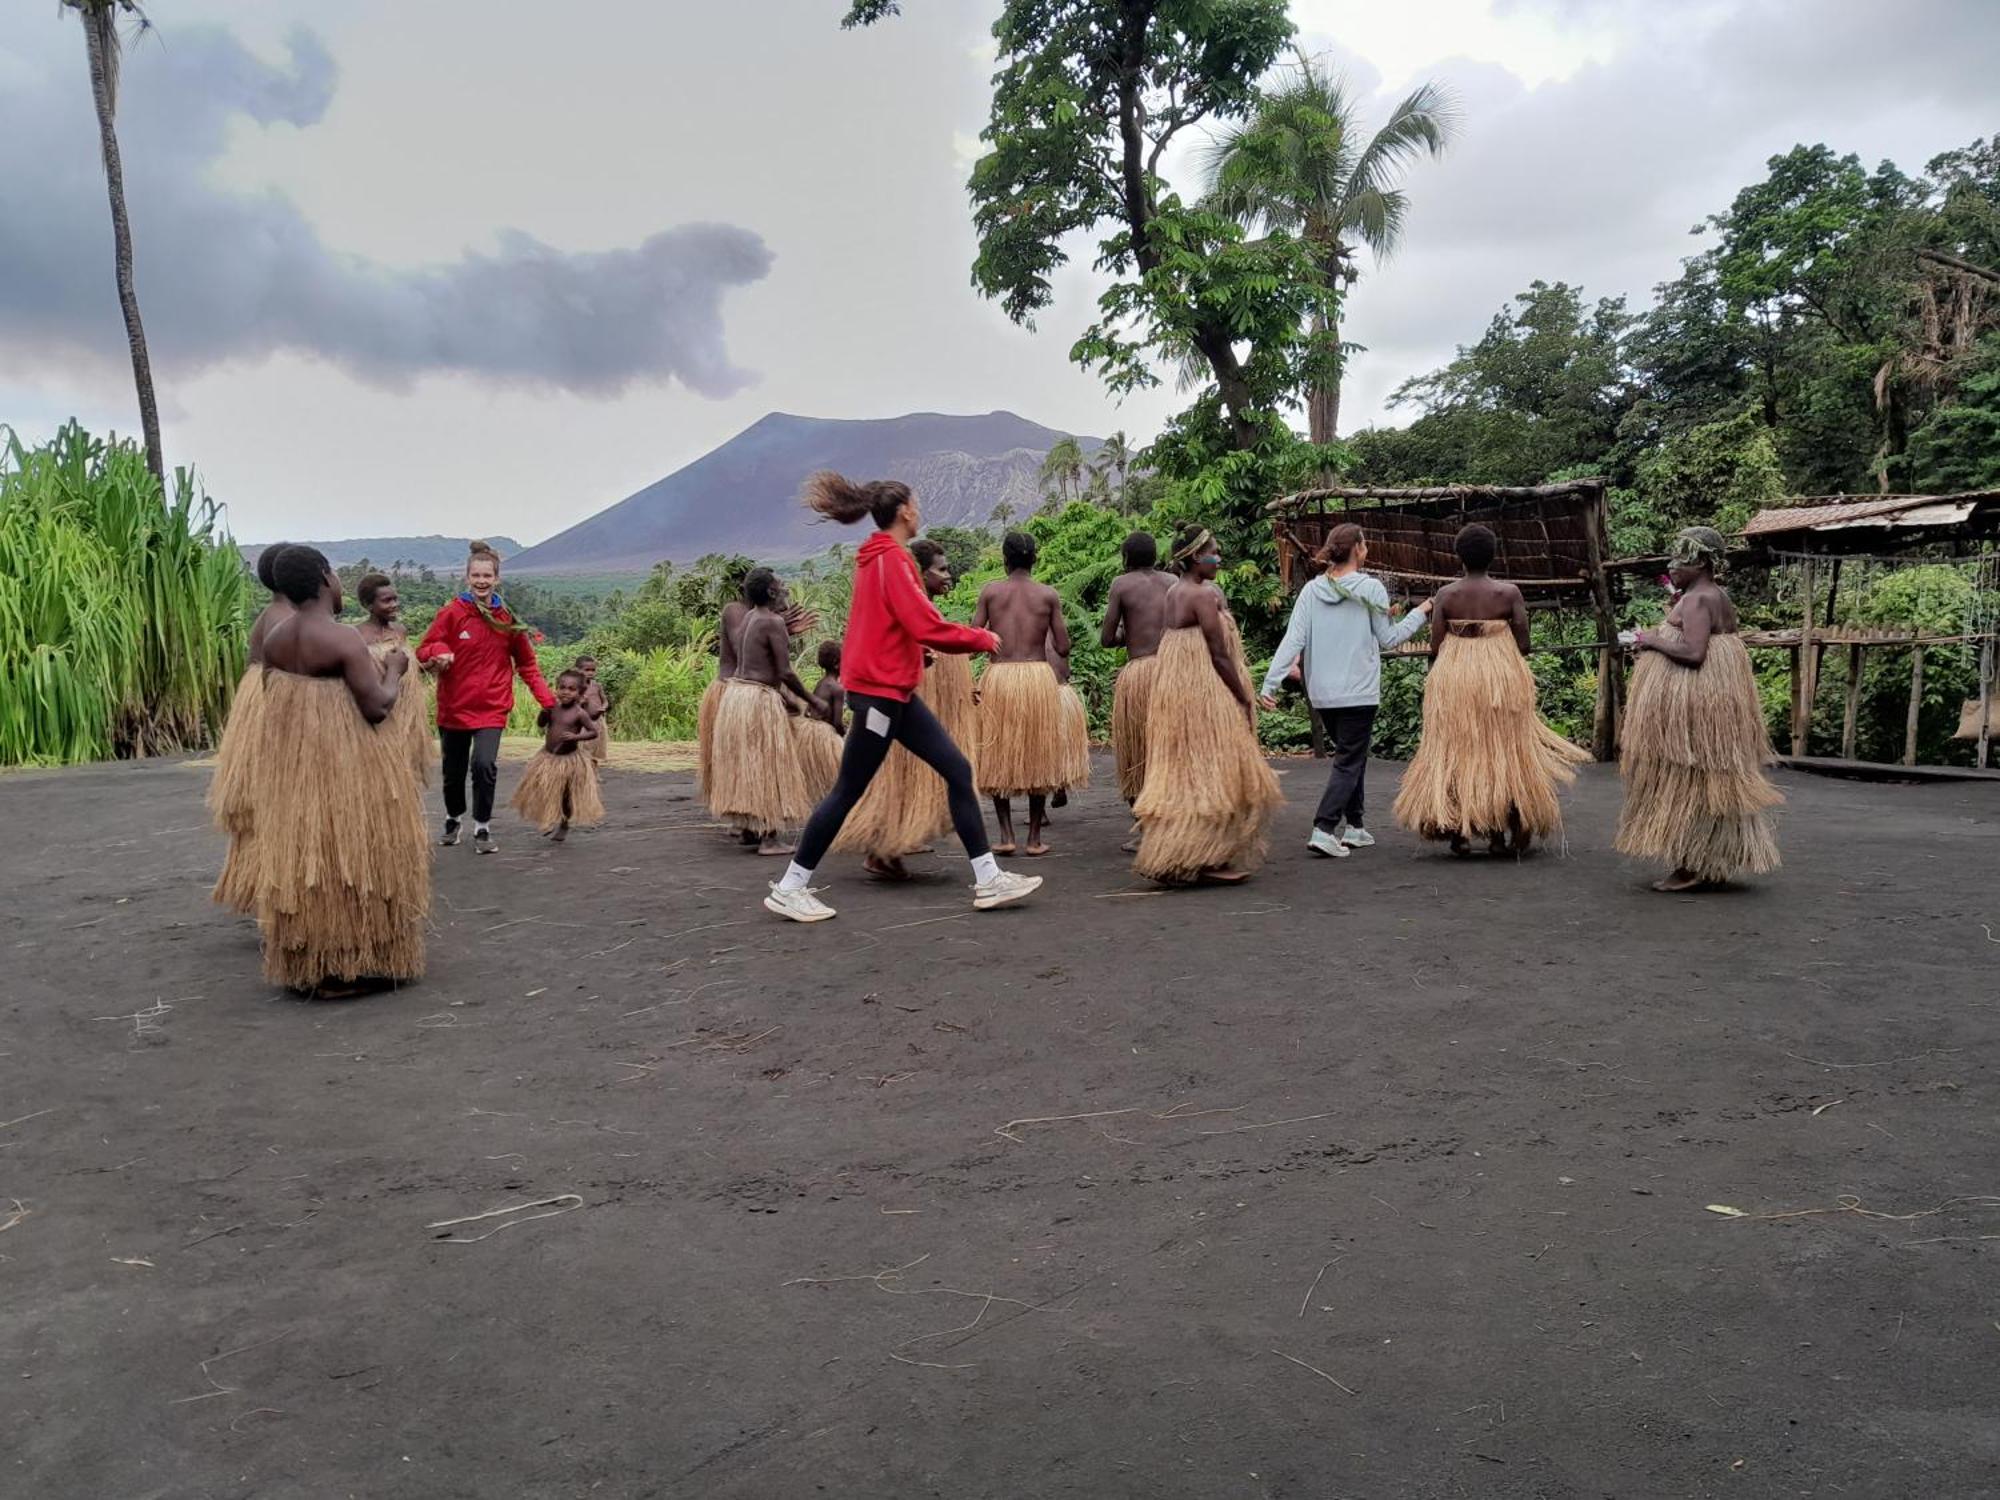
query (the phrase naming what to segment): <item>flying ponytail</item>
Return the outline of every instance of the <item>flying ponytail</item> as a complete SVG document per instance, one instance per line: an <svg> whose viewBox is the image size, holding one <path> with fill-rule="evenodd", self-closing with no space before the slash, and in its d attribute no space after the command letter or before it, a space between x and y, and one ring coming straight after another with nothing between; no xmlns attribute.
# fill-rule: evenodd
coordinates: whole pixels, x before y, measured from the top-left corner
<svg viewBox="0 0 2000 1500"><path fill-rule="evenodd" d="M806 479L801 494L803 502L822 517L844 525L854 524L864 516L871 516L878 529L888 529L902 509L913 497L908 485L894 480L875 480L858 484L833 471L821 470Z"/></svg>

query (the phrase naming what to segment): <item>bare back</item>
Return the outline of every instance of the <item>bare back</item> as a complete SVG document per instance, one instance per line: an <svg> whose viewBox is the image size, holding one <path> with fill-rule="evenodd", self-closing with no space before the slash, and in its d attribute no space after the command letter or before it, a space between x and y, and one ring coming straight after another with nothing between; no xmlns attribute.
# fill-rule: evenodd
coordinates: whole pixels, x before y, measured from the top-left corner
<svg viewBox="0 0 2000 1500"><path fill-rule="evenodd" d="M1044 661L1051 642L1057 654L1066 659L1070 648L1059 597L1054 589L1022 573L989 583L982 589L972 625L991 630L1000 638L1001 646L991 657L994 662L1017 663Z"/></svg>
<svg viewBox="0 0 2000 1500"><path fill-rule="evenodd" d="M739 655L738 643L744 620L750 608L746 601L736 600L724 606L719 625L718 678L725 680L736 675Z"/></svg>
<svg viewBox="0 0 2000 1500"><path fill-rule="evenodd" d="M275 595L254 621L249 633L247 657L251 665L262 663L264 641L273 628L296 613L296 606L288 599Z"/></svg>
<svg viewBox="0 0 2000 1500"><path fill-rule="evenodd" d="M1200 628L1212 666L1221 680L1247 712L1255 716L1249 686L1237 671L1224 620L1226 612L1222 592L1210 582L1184 577L1169 588L1162 602L1163 632L1191 627Z"/></svg>
<svg viewBox="0 0 2000 1500"><path fill-rule="evenodd" d="M1524 656L1529 652L1530 634L1525 599L1519 586L1481 574L1470 574L1445 586L1435 596L1430 626L1432 653L1434 658L1451 634L1452 623L1499 621L1509 624L1518 648Z"/></svg>
<svg viewBox="0 0 2000 1500"><path fill-rule="evenodd" d="M309 677L343 679L359 710L371 722L380 723L393 708L400 690L404 659L392 670L378 663L357 631L318 609L301 609L274 626L264 639L264 664L269 668Z"/></svg>
<svg viewBox="0 0 2000 1500"><path fill-rule="evenodd" d="M1114 580L1109 591L1100 642L1107 649L1124 646L1131 661L1156 655L1165 628L1165 600L1175 584L1170 574L1149 567L1122 573Z"/></svg>

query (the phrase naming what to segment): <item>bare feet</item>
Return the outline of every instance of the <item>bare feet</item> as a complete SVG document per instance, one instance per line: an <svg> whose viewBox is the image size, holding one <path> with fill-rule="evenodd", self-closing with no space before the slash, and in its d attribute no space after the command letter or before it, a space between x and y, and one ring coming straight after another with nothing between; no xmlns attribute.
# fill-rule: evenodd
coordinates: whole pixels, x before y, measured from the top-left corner
<svg viewBox="0 0 2000 1500"><path fill-rule="evenodd" d="M1245 882L1249 877L1249 872L1228 866L1205 869L1197 878L1203 883L1231 885Z"/></svg>
<svg viewBox="0 0 2000 1500"><path fill-rule="evenodd" d="M1449 845L1450 851L1454 856L1462 858L1469 857L1471 851L1469 841L1461 834L1455 834L1451 837Z"/></svg>
<svg viewBox="0 0 2000 1500"><path fill-rule="evenodd" d="M563 820L558 825L549 835L551 842L560 844L566 841L570 826L568 820Z"/></svg>
<svg viewBox="0 0 2000 1500"><path fill-rule="evenodd" d="M369 976L345 981L338 980L323 982L315 987L294 991L304 998L317 1000L338 1001L358 998L382 992L393 987L394 981L385 978Z"/></svg>
<svg viewBox="0 0 2000 1500"><path fill-rule="evenodd" d="M1493 856L1504 856L1509 853L1508 842L1506 834L1502 832L1494 832L1489 837L1488 853Z"/></svg>
<svg viewBox="0 0 2000 1500"><path fill-rule="evenodd" d="M872 877L890 881L907 881L912 877L900 858L885 859L871 856L864 860L864 872Z"/></svg>
<svg viewBox="0 0 2000 1500"><path fill-rule="evenodd" d="M754 846L760 842L760 836L752 829L738 829L734 835L735 841L744 846Z"/></svg>
<svg viewBox="0 0 2000 1500"><path fill-rule="evenodd" d="M1512 838L1510 851L1516 859L1523 858L1531 852L1534 841L1534 834L1529 830L1522 828L1515 831Z"/></svg>
<svg viewBox="0 0 2000 1500"><path fill-rule="evenodd" d="M1017 845L1010 839L1004 842L992 845L991 852L997 856L1010 856L1016 853Z"/></svg>
<svg viewBox="0 0 2000 1500"><path fill-rule="evenodd" d="M1140 848L1141 838L1136 835L1120 846L1120 852L1130 854L1136 854Z"/></svg>
<svg viewBox="0 0 2000 1500"><path fill-rule="evenodd" d="M789 856L795 852L795 846L783 843L775 834L759 842L756 853L761 857L782 857Z"/></svg>
<svg viewBox="0 0 2000 1500"><path fill-rule="evenodd" d="M1060 809L1068 806L1067 788L1059 788L1053 793L1048 804L1050 808Z"/></svg>
<svg viewBox="0 0 2000 1500"><path fill-rule="evenodd" d="M1650 889L1662 893L1685 893L1699 891L1710 888L1711 883L1684 869L1677 869L1670 877L1654 883Z"/></svg>
<svg viewBox="0 0 2000 1500"><path fill-rule="evenodd" d="M1025 855L1029 857L1039 857L1047 855L1050 851L1049 845L1039 840L1029 842L1025 849Z"/></svg>

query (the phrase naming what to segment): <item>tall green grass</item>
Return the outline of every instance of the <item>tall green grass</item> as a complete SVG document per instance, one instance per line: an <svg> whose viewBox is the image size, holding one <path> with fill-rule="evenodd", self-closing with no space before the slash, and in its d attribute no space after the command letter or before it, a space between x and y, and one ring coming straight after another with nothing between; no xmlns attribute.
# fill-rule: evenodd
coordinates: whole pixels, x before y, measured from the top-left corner
<svg viewBox="0 0 2000 1500"><path fill-rule="evenodd" d="M44 446L27 449L10 430L0 454L0 765L53 764L199 748L218 734L243 665L250 580L216 513L186 470L176 471L173 502L167 504L135 444L97 440L72 421Z"/></svg>

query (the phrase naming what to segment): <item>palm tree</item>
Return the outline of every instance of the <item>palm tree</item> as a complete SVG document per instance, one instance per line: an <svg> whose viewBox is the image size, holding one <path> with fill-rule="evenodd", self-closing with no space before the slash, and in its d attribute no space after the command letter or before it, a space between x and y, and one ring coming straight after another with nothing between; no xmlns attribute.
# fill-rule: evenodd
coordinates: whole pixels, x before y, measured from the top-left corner
<svg viewBox="0 0 2000 1500"><path fill-rule="evenodd" d="M1252 115L1217 138L1208 153L1209 203L1246 223L1300 235L1318 247L1327 289L1343 294L1360 274L1354 256L1362 244L1380 261L1393 251L1401 237L1408 206L1400 181L1404 168L1420 155L1440 156L1457 133L1459 109L1445 86L1427 81L1402 100L1367 144L1361 146L1357 107L1344 80L1321 63L1300 54L1293 76L1262 96ZM1309 435L1314 442L1331 442L1337 434L1340 396L1339 374L1307 392ZM1314 330L1339 347L1338 317L1316 317Z"/></svg>
<svg viewBox="0 0 2000 1500"><path fill-rule="evenodd" d="M147 345L134 286L133 249L125 199L121 158L114 125L121 53L117 24L121 11L134 17L142 28L148 23L136 0L61 0L62 4L76 11L83 25L91 87L96 110L114 235L116 284L127 333L136 386L148 468L164 487L164 468L158 413Z"/></svg>
<svg viewBox="0 0 2000 1500"><path fill-rule="evenodd" d="M1080 490L1086 464L1080 445L1073 436L1065 436L1050 448L1041 466L1040 477L1045 493L1053 486L1055 497L1065 501Z"/></svg>
<svg viewBox="0 0 2000 1500"><path fill-rule="evenodd" d="M1134 455L1126 435L1121 430L1113 433L1103 441L1096 453L1092 469L1094 476L1114 504L1122 503L1127 477Z"/></svg>

